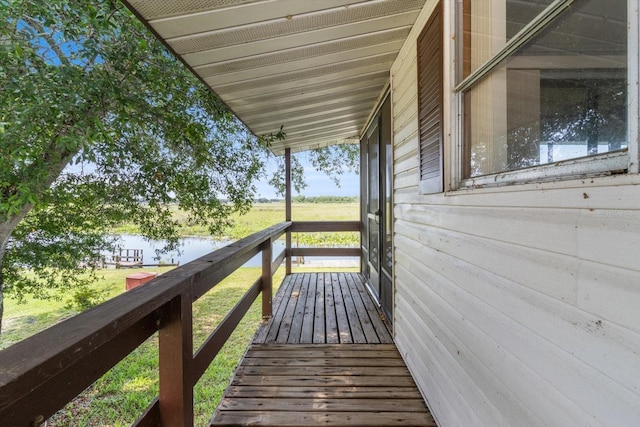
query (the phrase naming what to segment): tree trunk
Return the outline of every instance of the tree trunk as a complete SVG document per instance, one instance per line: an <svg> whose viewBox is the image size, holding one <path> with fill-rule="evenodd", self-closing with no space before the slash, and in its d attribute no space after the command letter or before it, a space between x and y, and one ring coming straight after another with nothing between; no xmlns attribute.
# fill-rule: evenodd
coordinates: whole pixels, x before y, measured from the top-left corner
<svg viewBox="0 0 640 427"><path fill-rule="evenodd" d="M9 216L2 222L0 222L0 335L2 332L2 321L4 317L4 285L3 262L9 240L13 232L20 222L24 218L33 207L32 203L22 206L19 213ZM62 152L55 156L58 161L51 161L47 168L48 172L46 175L37 185L36 195L39 196L50 187L59 176L76 153ZM48 157L53 158L53 154Z"/></svg>
<svg viewBox="0 0 640 427"><path fill-rule="evenodd" d="M0 336L2 333L2 323L4 312L4 301L3 280L3 276L2 269L0 266ZM1 254L0 257L0 261L1 263L2 256Z"/></svg>
<svg viewBox="0 0 640 427"><path fill-rule="evenodd" d="M25 217L32 207L31 205L25 205L17 215L12 215L3 222L0 223L0 334L2 334L2 323L4 316L4 287L3 262L9 240L13 232L22 219Z"/></svg>

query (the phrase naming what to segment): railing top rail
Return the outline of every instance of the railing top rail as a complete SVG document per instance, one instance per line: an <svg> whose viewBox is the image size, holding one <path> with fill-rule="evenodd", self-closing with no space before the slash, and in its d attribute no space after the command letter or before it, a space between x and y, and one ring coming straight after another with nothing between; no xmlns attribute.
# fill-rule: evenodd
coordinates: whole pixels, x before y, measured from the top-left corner
<svg viewBox="0 0 640 427"><path fill-rule="evenodd" d="M282 222L231 244L153 279L153 285L138 287L22 341L0 352L0 410L9 406L16 400L41 384L44 378L51 378L81 360L128 328L145 318L180 294L187 295L193 300L206 292L260 251L265 242L276 239L291 227L291 222Z"/></svg>

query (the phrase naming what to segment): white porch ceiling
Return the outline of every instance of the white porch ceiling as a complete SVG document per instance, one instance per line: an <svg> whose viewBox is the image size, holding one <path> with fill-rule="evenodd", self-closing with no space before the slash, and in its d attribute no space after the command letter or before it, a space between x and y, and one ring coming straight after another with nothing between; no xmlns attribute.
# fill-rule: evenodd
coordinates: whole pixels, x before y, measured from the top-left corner
<svg viewBox="0 0 640 427"><path fill-rule="evenodd" d="M129 6L202 81L206 83L256 135L277 132L282 125L287 135L286 141L274 143L272 150L279 155L287 147L299 151L335 144L357 141L389 77L389 69L426 0L126 0Z"/></svg>

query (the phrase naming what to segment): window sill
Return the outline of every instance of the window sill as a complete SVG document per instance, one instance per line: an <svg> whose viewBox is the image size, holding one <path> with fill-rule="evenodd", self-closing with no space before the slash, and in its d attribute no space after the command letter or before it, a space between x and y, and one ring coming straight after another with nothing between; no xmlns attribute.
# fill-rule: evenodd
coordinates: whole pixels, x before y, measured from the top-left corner
<svg viewBox="0 0 640 427"><path fill-rule="evenodd" d="M537 183L589 177L612 175L626 172L629 167L629 155L626 149L623 150L584 158L574 159L513 171L504 172L488 175L484 175L460 181L459 189L468 189L507 186L522 184Z"/></svg>

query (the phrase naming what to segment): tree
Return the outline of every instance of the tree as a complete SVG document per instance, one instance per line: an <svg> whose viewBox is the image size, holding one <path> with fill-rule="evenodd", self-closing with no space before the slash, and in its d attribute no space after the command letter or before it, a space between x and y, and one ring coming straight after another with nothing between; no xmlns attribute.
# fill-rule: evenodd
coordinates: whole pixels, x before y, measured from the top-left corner
<svg viewBox="0 0 640 427"><path fill-rule="evenodd" d="M306 187L306 183L304 179L304 168L299 156L306 156L309 163L315 170L322 172L331 178L338 187L340 186L340 176L348 171L355 173L359 173L359 160L360 150L359 145L347 144L345 145L336 145L313 149L302 153L296 153L291 156L291 167L292 183L295 191L299 193ZM277 194L284 196L285 192L285 165L284 158L280 157L276 160L276 169L269 181L270 185L276 190Z"/></svg>
<svg viewBox="0 0 640 427"><path fill-rule="evenodd" d="M0 105L0 320L3 312L3 295L9 293L19 298L28 293L46 298L52 286L77 287L87 283L77 273L79 261L96 256L98 251L111 243L105 231L123 220L136 222L144 236L177 242L176 225L171 218L169 205L174 204L189 212L192 222L207 225L213 234L227 225L230 213L249 209L255 189L253 184L263 170L264 155L256 155L261 145L206 87L188 72L127 9L115 0L88 3L75 0L40 1L9 0L0 2ZM27 275L22 267L32 267ZM65 169L69 163L77 167Z"/></svg>
<svg viewBox="0 0 640 427"><path fill-rule="evenodd" d="M254 182L263 176L269 140L285 137L283 133L256 138L117 0L103 0L89 3L77 0L0 0L0 199L0 321L2 317L4 294L20 299L28 294L44 298L60 287L82 292L93 277L78 274L80 264L97 256L100 250L114 244L106 232L124 220L135 223L145 237L168 240L168 250L178 243L178 230L169 210L175 205L190 214L190 222L207 226L214 235L228 225L231 213L249 209L255 192ZM301 167L293 175L298 188L303 185ZM316 156L327 159L336 149L320 150Z"/></svg>

